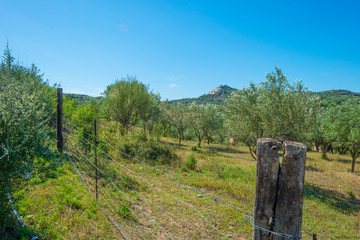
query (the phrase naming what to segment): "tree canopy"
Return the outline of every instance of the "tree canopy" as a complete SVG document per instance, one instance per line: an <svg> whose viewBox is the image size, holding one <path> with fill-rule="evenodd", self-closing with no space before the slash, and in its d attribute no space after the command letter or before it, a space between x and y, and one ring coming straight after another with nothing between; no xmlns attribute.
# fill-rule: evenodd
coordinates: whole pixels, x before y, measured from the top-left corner
<svg viewBox="0 0 360 240"><path fill-rule="evenodd" d="M251 83L250 86L239 91L226 101L225 110L228 124L231 134L249 147L251 153L255 158L256 144L257 139L264 137L276 138L282 141L288 140L301 142L305 140L306 136L306 132L310 129L311 123L316 113L315 112L316 99L310 96L310 93L304 87L300 81L293 84L289 83L285 74L276 66L274 72L266 74L266 80L258 85Z"/></svg>
<svg viewBox="0 0 360 240"><path fill-rule="evenodd" d="M123 78L108 86L105 92L104 107L105 114L107 114L111 119L120 123L122 127L122 134L127 133L130 127L136 124L141 117L145 118L151 113L153 105L154 99L153 101L154 96L150 93L147 86L140 82L134 77L127 76L127 78Z"/></svg>

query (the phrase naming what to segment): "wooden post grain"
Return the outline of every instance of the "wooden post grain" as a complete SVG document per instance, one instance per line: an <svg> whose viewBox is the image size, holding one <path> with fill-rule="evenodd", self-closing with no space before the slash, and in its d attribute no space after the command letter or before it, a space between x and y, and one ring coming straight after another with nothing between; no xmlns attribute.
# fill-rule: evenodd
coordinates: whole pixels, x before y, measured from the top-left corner
<svg viewBox="0 0 360 240"><path fill-rule="evenodd" d="M98 170L97 159L97 137L96 124L96 120L94 120L94 145L95 161L95 179L96 195L96 199L98 199L98 173L97 168Z"/></svg>
<svg viewBox="0 0 360 240"><path fill-rule="evenodd" d="M57 136L56 134L57 142L57 148L59 152L62 152L63 148L63 143L62 128L62 124L63 106L63 93L62 88L57 88Z"/></svg>
<svg viewBox="0 0 360 240"><path fill-rule="evenodd" d="M296 236L301 238L302 214L303 206L304 184L306 153L307 149L305 144L293 142L284 142L284 156L280 174L279 176L278 193L276 205L276 214L275 212L276 219L274 227L274 232L280 232ZM273 240L283 240L283 238L279 236L274 236Z"/></svg>
<svg viewBox="0 0 360 240"><path fill-rule="evenodd" d="M256 183L255 209L254 214L255 215L254 220L255 225L265 229L272 230L275 211L274 213L275 208L278 178L279 172L279 156L278 151L281 144L280 142L274 139L268 139L259 139L257 142L257 160ZM263 239L271 239L271 235L267 232L259 229L254 228L253 237L254 240Z"/></svg>
<svg viewBox="0 0 360 240"><path fill-rule="evenodd" d="M257 162L256 185L255 207L254 216L254 225L253 240L279 240L284 238L274 233L280 233L290 235L296 239L301 237L302 210L303 202L304 186L306 147L304 144L293 142L286 142L283 144L284 148L284 156L282 166L280 166L278 152L281 146L280 142L274 139L264 139L258 139L257 146Z"/></svg>

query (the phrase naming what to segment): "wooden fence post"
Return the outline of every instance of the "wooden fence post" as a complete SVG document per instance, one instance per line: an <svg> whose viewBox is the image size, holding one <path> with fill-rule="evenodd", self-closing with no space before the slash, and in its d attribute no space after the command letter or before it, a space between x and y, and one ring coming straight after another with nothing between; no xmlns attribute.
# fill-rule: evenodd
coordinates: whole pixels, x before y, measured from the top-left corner
<svg viewBox="0 0 360 240"><path fill-rule="evenodd" d="M62 124L63 106L63 97L62 88L57 88L57 136L56 134L57 142L57 148L60 153L62 152L63 148L63 143L62 128Z"/></svg>
<svg viewBox="0 0 360 240"><path fill-rule="evenodd" d="M96 124L96 120L94 120L94 145L95 161L95 179L96 195L96 199L98 199L98 173L97 156L97 137Z"/></svg>
<svg viewBox="0 0 360 240"><path fill-rule="evenodd" d="M284 156L280 174L279 176L278 193L276 205L276 214L275 212L276 219L274 229L275 232L280 232L293 235L294 236L301 237L302 216L303 205L304 185L305 169L306 151L307 149L305 144L293 142L284 142ZM279 236L274 236L273 240L283 240L283 238Z"/></svg>
<svg viewBox="0 0 360 240"><path fill-rule="evenodd" d="M274 139L259 139L257 143L257 163L256 186L255 206L254 217L254 224L258 227L254 227L253 240L265 240L279 240L284 238L268 231L287 234L295 237L301 237L302 212L304 188L305 165L306 155L306 145L294 142L286 142L283 144L284 148L284 156L282 166L280 166L278 153L281 143Z"/></svg>
<svg viewBox="0 0 360 240"><path fill-rule="evenodd" d="M254 223L255 225L265 229L272 230L273 226L273 222L275 214L275 206L277 194L277 187L279 171L280 166L279 163L279 156L278 151L282 143L274 139L268 139L259 139L257 142L257 159L256 182L255 210L254 213ZM255 240L268 240L272 239L269 233L261 230L254 227L253 238Z"/></svg>

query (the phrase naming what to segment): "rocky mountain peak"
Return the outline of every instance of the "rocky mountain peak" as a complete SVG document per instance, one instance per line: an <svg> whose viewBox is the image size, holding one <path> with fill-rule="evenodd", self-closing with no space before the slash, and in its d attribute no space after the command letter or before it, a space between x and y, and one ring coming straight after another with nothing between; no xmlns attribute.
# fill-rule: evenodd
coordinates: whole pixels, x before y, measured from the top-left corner
<svg viewBox="0 0 360 240"><path fill-rule="evenodd" d="M230 87L226 85L221 85L218 87L213 89L206 94L207 95L214 95L219 93L225 90L225 89L229 89Z"/></svg>

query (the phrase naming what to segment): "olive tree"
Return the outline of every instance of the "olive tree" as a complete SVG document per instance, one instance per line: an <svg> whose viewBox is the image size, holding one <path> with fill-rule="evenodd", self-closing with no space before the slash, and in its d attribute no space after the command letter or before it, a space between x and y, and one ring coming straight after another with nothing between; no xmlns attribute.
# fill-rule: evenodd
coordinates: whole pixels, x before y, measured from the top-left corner
<svg viewBox="0 0 360 240"><path fill-rule="evenodd" d="M189 125L194 131L194 133L198 141L198 147L201 148L201 142L204 136L203 128L205 120L205 115L204 106L202 105L194 104L194 103L189 106Z"/></svg>
<svg viewBox="0 0 360 240"><path fill-rule="evenodd" d="M351 172L355 172L355 163L360 154L360 103L356 101L350 100L342 104L331 108L327 110L326 116L323 121L323 126L326 138L329 142L333 142L334 145L344 147L348 150L352 158L351 168Z"/></svg>
<svg viewBox="0 0 360 240"><path fill-rule="evenodd" d="M187 129L189 125L189 113L187 108L184 104L174 103L176 104L163 103L161 106L161 112L162 118L172 126L175 127L178 133L179 139L179 145L181 145L181 141L183 138L184 133L185 129Z"/></svg>
<svg viewBox="0 0 360 240"><path fill-rule="evenodd" d="M266 74L266 80L258 85L251 83L249 89L245 87L227 100L225 110L228 124L231 134L249 147L251 155L255 158L256 146L256 142L258 138L267 137L277 138L281 141L289 140L294 141L304 141L309 130L314 117L316 113L314 106L316 99L310 96L309 91L305 89L301 82L297 82L293 84L289 83L285 74L276 66L274 72Z"/></svg>

